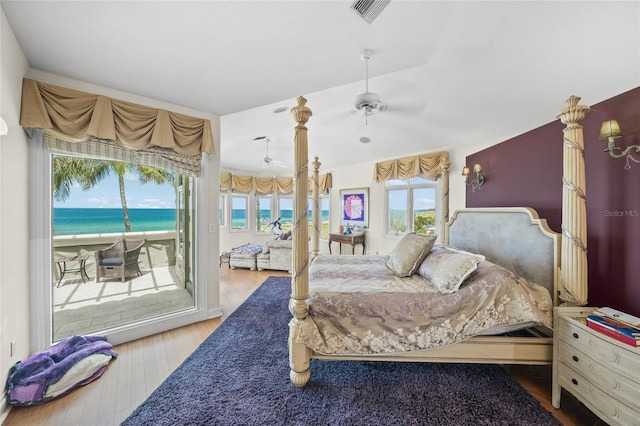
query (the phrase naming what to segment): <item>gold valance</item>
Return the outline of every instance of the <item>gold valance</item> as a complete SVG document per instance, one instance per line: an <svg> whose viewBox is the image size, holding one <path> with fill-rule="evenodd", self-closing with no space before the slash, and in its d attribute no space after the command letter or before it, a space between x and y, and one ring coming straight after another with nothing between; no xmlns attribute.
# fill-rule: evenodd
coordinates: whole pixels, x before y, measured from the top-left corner
<svg viewBox="0 0 640 426"><path fill-rule="evenodd" d="M286 178L282 177L272 178L259 178L251 176L240 176L229 173L221 173L220 178L220 191L226 191L230 189L239 192L249 192L252 190L265 194L276 192L282 194L288 194L293 193L293 178ZM325 192L332 187L332 175L329 173L319 176L319 192ZM309 191L311 191L313 179L309 178Z"/></svg>
<svg viewBox="0 0 640 426"><path fill-rule="evenodd" d="M432 179L437 178L444 170L445 166L448 171L449 163L449 154L446 150L441 152L432 153L384 161L375 164L374 175L374 181L379 182L393 179L410 178L418 176Z"/></svg>
<svg viewBox="0 0 640 426"><path fill-rule="evenodd" d="M23 83L20 125L24 127L40 128L54 137L72 142L94 139L110 140L127 149L140 150L155 147L170 149L179 154L190 156L200 155L201 152L214 153L214 145L210 121L160 109L153 108L119 100L39 82L24 78Z"/></svg>

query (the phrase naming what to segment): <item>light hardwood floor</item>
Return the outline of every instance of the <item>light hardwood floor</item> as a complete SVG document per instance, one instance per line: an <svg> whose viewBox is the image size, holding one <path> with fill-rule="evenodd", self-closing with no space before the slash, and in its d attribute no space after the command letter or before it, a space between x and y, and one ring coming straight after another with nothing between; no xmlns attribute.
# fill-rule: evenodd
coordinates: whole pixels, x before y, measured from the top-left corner
<svg viewBox="0 0 640 426"><path fill-rule="evenodd" d="M98 425L118 425L163 382L166 377L192 352L270 275L288 276L287 273L275 271L251 271L242 269L230 270L223 266L221 270L221 304L223 316L120 345L114 348L119 355L118 359L112 362L103 376L92 383L60 399L40 406L26 407L14 407L2 426L49 425L79 426ZM562 410L554 409L551 404L551 368L544 366L508 366L511 375L565 425L602 425L595 416L569 395L562 395Z"/></svg>

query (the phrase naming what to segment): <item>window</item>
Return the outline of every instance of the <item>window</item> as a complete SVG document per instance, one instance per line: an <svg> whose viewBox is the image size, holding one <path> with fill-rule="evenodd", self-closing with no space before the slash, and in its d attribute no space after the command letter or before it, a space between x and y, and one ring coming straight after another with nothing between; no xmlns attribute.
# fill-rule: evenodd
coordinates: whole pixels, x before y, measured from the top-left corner
<svg viewBox="0 0 640 426"><path fill-rule="evenodd" d="M399 235L412 232L429 235L434 234L437 228L437 209L438 191L437 182L421 177L416 177L409 179L399 179L386 181L386 193L387 215L386 230L387 234Z"/></svg>
<svg viewBox="0 0 640 426"><path fill-rule="evenodd" d="M251 228L255 234L269 234L271 231L268 225L280 217L281 228L285 232L293 229L293 195L267 194L253 192L249 194L220 194L220 209L219 218L221 226L226 225L230 221L222 215L228 211L226 205L230 196L231 208L231 229L237 231L250 229L249 223L253 223ZM319 200L321 211L321 231L320 238L328 239L329 233L329 209L330 199L328 194L321 194ZM312 224L313 212L313 199L308 198L308 216L309 234L311 237L313 230Z"/></svg>
<svg viewBox="0 0 640 426"><path fill-rule="evenodd" d="M233 194L231 198L231 229L236 230L244 230L248 229L248 195Z"/></svg>
<svg viewBox="0 0 640 426"><path fill-rule="evenodd" d="M278 200L278 215L280 218L283 232L286 232L292 229L293 225L293 197L289 196L281 196Z"/></svg>
<svg viewBox="0 0 640 426"><path fill-rule="evenodd" d="M256 194L255 199L255 209L256 227L255 229L257 233L267 233L270 231L269 224L273 221L272 216L272 195L262 195Z"/></svg>
<svg viewBox="0 0 640 426"><path fill-rule="evenodd" d="M320 222L320 239L328 239L329 235L329 205L330 199L327 194L319 195L319 207L321 211ZM308 210L308 222L309 236L313 236L313 219L314 209L313 198L310 197L308 200L309 209Z"/></svg>
<svg viewBox="0 0 640 426"><path fill-rule="evenodd" d="M47 191L54 198L49 201L50 212L43 217L52 219L43 225L50 231L51 239L44 242L51 256L43 257L44 269L53 270L52 282L45 286L50 292L43 325L51 330L45 340L55 342L73 335L126 333L123 329L150 330L147 324L173 321L172 316L189 314L196 306L194 296L200 284L194 262L198 242L196 236L198 179L153 166L145 166L127 162L43 152L51 178ZM93 261L93 252L109 253L108 247L117 252L105 257L123 256L113 244L125 238L133 245L140 243L142 247L133 252L133 268L123 267L126 276L110 274L106 266L97 267ZM81 294L75 291L78 275L84 281L96 276L96 285ZM103 292L104 285L112 288L115 284L105 280L115 279L132 291ZM134 300L140 312L136 316L124 315L131 309ZM77 259L77 269L66 269L71 259ZM73 319L80 314L84 320Z"/></svg>
<svg viewBox="0 0 640 426"><path fill-rule="evenodd" d="M54 197L54 156L77 156L54 143L45 145L45 137L41 129L34 129L29 136L30 175L28 196L29 200L30 232L40 236L34 243L30 260L33 267L29 282L30 301L32 306L30 322L31 349L37 351L47 349L56 339L54 334L66 329L57 326L53 316L62 311L54 310L53 305L62 301L69 308L69 299L53 292L73 290L77 285L69 286L63 282L57 287L60 276L56 260L62 257L84 255L82 250L93 252L114 242L113 231L105 234L97 231L90 235L87 247L78 247L79 238L60 235L63 225L56 223ZM177 285L190 299L187 307L175 307L176 294L171 295L171 312L163 311L161 315L148 316L121 324L106 323L107 328L98 332L112 342L125 342L206 319L208 315L208 287L217 288L218 283L206 273L206 264L194 260L208 258L209 244L205 238L197 238L197 230L206 230L207 204L204 196L211 189L217 194L217 188L209 188L214 179L210 174L213 168L203 167L198 178L189 179L190 187L185 187L183 192L188 199L183 198L185 231L183 235L190 239L185 245L185 273L180 275L174 272L162 274L170 279L186 279ZM172 184L169 188L171 195L164 209L173 208L169 220L175 225L172 231L136 231L134 209L150 207L143 204L157 198L148 186L141 196L135 197L129 191L133 183L127 180L126 186L132 233L142 232L144 238L150 240L139 258L142 275L129 277L128 280L141 280L151 284L151 293L158 294L173 289L163 280L159 280L158 268L167 270L174 265L156 264L160 241L170 232L172 241L166 244L167 250L161 250L162 255L177 253L176 232L178 199L177 190ZM142 298L139 287L124 283L126 288L136 288L135 295L128 292L112 295L138 299ZM118 162L131 162L131 157L125 154L116 158L92 158L98 160L112 160ZM92 298L83 293L88 309L94 314ZM93 279L95 266L92 261L86 270ZM99 302L108 302L107 295L99 292ZM72 274L67 279L81 281L80 276ZM114 283L103 283L99 288L111 288ZM116 200L121 200L120 191L116 190ZM72 334L85 334L89 331L79 332L74 329ZM126 306L126 300L121 300L116 304ZM77 323L93 325L91 321L81 321ZM84 153L79 158L88 158L90 153ZM117 318L134 318L119 314ZM93 201L103 201L102 198L93 197Z"/></svg>

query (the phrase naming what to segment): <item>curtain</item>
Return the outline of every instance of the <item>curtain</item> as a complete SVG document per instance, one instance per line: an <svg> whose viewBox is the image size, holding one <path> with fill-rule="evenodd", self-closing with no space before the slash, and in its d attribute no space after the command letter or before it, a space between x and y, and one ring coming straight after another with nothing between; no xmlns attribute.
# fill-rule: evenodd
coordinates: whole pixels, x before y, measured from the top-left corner
<svg viewBox="0 0 640 426"><path fill-rule="evenodd" d="M184 156L165 148L152 147L144 150L136 151L123 148L110 141L100 140L92 140L77 142L70 142L45 134L44 139L44 144L51 152L61 154L69 154L80 157L89 157L104 160L128 162L132 164L156 167L182 174L196 177L200 174L201 156Z"/></svg>
<svg viewBox="0 0 640 426"><path fill-rule="evenodd" d="M24 127L41 128L48 134L65 141L74 142L96 139L112 141L120 147L137 151L155 147L167 149L184 156L200 156L202 152L214 153L214 144L210 121L160 109L153 108L89 93L73 90L28 79L23 79L20 125Z"/></svg>
<svg viewBox="0 0 640 426"><path fill-rule="evenodd" d="M223 191L231 190L239 192L249 192L252 190L266 194L276 192L282 194L288 194L293 193L293 178L259 178L251 176L240 176L229 173L222 173L220 176L220 190ZM320 192L325 192L332 187L332 175L328 173L319 177L319 188ZM308 190L311 191L313 179L310 177Z"/></svg>
<svg viewBox="0 0 640 426"><path fill-rule="evenodd" d="M449 153L445 151L384 161L375 164L374 173L374 181L379 182L393 179L408 178L419 176L432 179L436 178L443 173L445 166L448 171L449 163Z"/></svg>

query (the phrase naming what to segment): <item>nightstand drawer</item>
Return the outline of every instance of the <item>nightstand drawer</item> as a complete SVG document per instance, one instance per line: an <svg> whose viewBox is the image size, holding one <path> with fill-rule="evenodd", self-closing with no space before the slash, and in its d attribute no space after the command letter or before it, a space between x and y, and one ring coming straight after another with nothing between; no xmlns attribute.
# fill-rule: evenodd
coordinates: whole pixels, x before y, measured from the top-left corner
<svg viewBox="0 0 640 426"><path fill-rule="evenodd" d="M619 374L605 366L597 362L583 352L561 340L558 349L558 360L565 365L584 374L588 374L588 382L596 384L597 388L605 392L612 397L620 400L634 409L640 410L640 383L635 382L627 377Z"/></svg>
<svg viewBox="0 0 640 426"><path fill-rule="evenodd" d="M576 322L569 322L566 318L560 317L558 329L558 338L582 352L589 355L590 358L608 368L615 370L628 377L631 376L640 384L640 350L630 346L626 348L624 343L619 343L612 339L600 334L596 331Z"/></svg>
<svg viewBox="0 0 640 426"><path fill-rule="evenodd" d="M560 385L576 396L593 410L598 415L606 419L609 423L613 423L625 425L638 425L638 419L640 419L640 411L634 409L604 393L586 378L568 365L563 364L564 367L559 369L559 375L558 380Z"/></svg>

